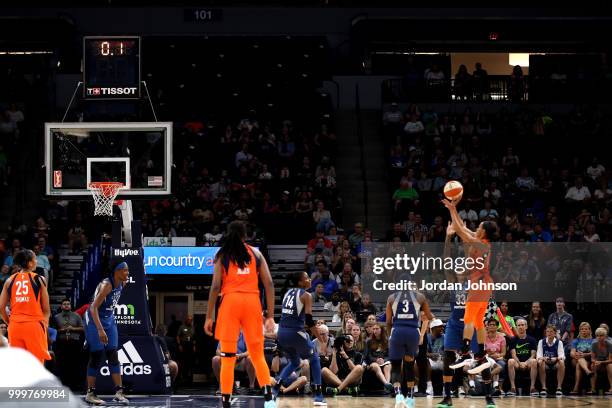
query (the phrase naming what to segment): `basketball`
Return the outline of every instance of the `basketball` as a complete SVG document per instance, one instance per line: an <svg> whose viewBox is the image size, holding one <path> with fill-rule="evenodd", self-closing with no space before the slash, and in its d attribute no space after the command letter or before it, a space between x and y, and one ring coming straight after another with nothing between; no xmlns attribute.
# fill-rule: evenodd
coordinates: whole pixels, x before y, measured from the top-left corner
<svg viewBox="0 0 612 408"><path fill-rule="evenodd" d="M445 184L444 189L444 193L445 197L449 199L453 199L459 196L463 193L463 187L461 183L457 181L450 181Z"/></svg>

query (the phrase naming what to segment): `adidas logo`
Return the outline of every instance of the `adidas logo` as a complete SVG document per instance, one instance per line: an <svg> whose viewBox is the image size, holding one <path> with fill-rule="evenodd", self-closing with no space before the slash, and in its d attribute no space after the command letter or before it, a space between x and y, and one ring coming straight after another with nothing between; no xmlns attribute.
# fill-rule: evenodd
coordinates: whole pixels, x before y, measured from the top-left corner
<svg viewBox="0 0 612 408"><path fill-rule="evenodd" d="M132 375L151 375L152 369L150 365L144 363L144 361L130 340L122 345L121 349L118 350L118 357L121 367L121 375L131 376ZM110 374L109 366L105 366L100 369L100 374L104 376L109 376Z"/></svg>
<svg viewBox="0 0 612 408"><path fill-rule="evenodd" d="M114 249L113 254L114 256L118 257L135 256L139 256L141 252L137 249Z"/></svg>

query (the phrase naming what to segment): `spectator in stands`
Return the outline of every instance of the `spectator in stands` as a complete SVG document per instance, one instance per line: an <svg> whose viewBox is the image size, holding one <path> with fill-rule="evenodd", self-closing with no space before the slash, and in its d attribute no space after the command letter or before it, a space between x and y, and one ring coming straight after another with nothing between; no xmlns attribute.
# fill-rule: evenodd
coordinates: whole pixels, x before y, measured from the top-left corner
<svg viewBox="0 0 612 408"><path fill-rule="evenodd" d="M33 250L36 256L37 262L37 269L41 267L43 271L43 275L48 282L52 282L52 276L50 279L51 265L47 256L41 252L40 245L37 244L33 246Z"/></svg>
<svg viewBox="0 0 612 408"><path fill-rule="evenodd" d="M600 164L597 157L593 157L591 164L586 170L586 174L594 181L595 181L605 174L606 169L605 168L602 164Z"/></svg>
<svg viewBox="0 0 612 408"><path fill-rule="evenodd" d="M519 65L513 66L513 68L509 83L509 97L512 102L519 102L523 100L525 89L525 80L522 69Z"/></svg>
<svg viewBox="0 0 612 408"><path fill-rule="evenodd" d="M378 310L375 304L371 302L371 297L368 293L364 293L362 296L362 300L360 310L359 308L358 312L363 312L363 314L367 313L372 314L376 314Z"/></svg>
<svg viewBox="0 0 612 408"><path fill-rule="evenodd" d="M414 223L406 227L406 232L411 242L426 242L429 231L428 227L422 223L422 217L420 213L415 213L414 219Z"/></svg>
<svg viewBox="0 0 612 408"><path fill-rule="evenodd" d="M324 288L323 296L328 299L331 299L332 304L334 301L332 294L338 290L338 285L335 279L330 276L330 272L326 265L325 261L319 261L317 267L320 268L318 272L322 275L316 279L312 280L312 291L319 283L323 284ZM324 262L325 268L322 267L321 262Z"/></svg>
<svg viewBox="0 0 612 408"><path fill-rule="evenodd" d="M328 327L324 324L317 325L318 331L316 337L313 341L313 344L316 348L319 354L319 357L321 361L321 368L329 368L331 364L332 358L334 352L333 348L334 340L330 335Z"/></svg>
<svg viewBox="0 0 612 408"><path fill-rule="evenodd" d="M436 216L434 219L434 223L429 230L427 241L430 242L444 242L446 235L446 228L443 223L443 218L440 216Z"/></svg>
<svg viewBox="0 0 612 408"><path fill-rule="evenodd" d="M400 222L396 222L393 226L392 230L388 231L386 236L385 241L389 242L393 241L393 239L397 237L399 238L401 242L406 242L410 239L406 233L406 228L404 228Z"/></svg>
<svg viewBox="0 0 612 408"><path fill-rule="evenodd" d="M434 63L430 66L432 67L425 70L424 75L425 80L428 87L432 87L439 86L444 83L445 77L444 72L440 69L439 65Z"/></svg>
<svg viewBox="0 0 612 408"><path fill-rule="evenodd" d="M566 201L571 204L575 204L587 202L591 198L591 194L587 186L586 187L583 183L582 177L576 177L574 185L568 189L565 195Z"/></svg>
<svg viewBox="0 0 612 408"><path fill-rule="evenodd" d="M488 75L487 71L483 69L481 63L477 62L475 65L475 69L472 75L472 85L474 92L476 100L480 101L484 99L488 99L489 86Z"/></svg>
<svg viewBox="0 0 612 408"><path fill-rule="evenodd" d="M612 343L608 341L608 333L606 329L602 327L600 327L595 330L596 339L592 344L592 358L591 356L592 366L591 370L594 374L593 383L597 385L597 376L606 373L608 381L608 388L605 394L608 395L612 395Z"/></svg>
<svg viewBox="0 0 612 408"><path fill-rule="evenodd" d="M353 233L348 236L348 240L351 247L351 248L355 248L362 242L365 237L364 228L362 223L355 223Z"/></svg>
<svg viewBox="0 0 612 408"><path fill-rule="evenodd" d="M79 315L72 311L71 300L66 298L61 302L61 312L54 316L55 326L58 332L54 348L59 366L60 377L63 383L73 389L78 389L81 385L79 382L81 377L79 372L80 366L80 355L78 351L82 349L83 344L84 332L85 332L82 319Z"/></svg>
<svg viewBox="0 0 612 408"><path fill-rule="evenodd" d="M315 288L313 295L313 302L316 303L321 303L325 304L327 301L323 293L324 291L324 287L322 283L319 283Z"/></svg>
<svg viewBox="0 0 612 408"><path fill-rule="evenodd" d="M349 304L353 312L357 312L361 310L362 306L362 297L360 285L361 284L355 283L352 285L351 292L349 295Z"/></svg>
<svg viewBox="0 0 612 408"><path fill-rule="evenodd" d="M39 236L38 240L37 241L40 248L40 252L45 255L46 255L50 263L53 263L55 258L55 252L52 246L48 245L47 242L47 238L44 236Z"/></svg>
<svg viewBox="0 0 612 408"><path fill-rule="evenodd" d="M516 322L517 330L517 336L513 338L510 347L511 358L508 362L508 371L510 383L510 389L506 396L516 396L516 385L515 383L516 371L530 371L530 394L533 396L539 395L535 388L538 367L536 358L537 344L535 340L527 334L527 321L521 318Z"/></svg>
<svg viewBox="0 0 612 408"><path fill-rule="evenodd" d="M404 128L404 132L410 137L414 137L423 133L425 129L423 124L415 113L410 115L410 120L405 124Z"/></svg>
<svg viewBox="0 0 612 408"><path fill-rule="evenodd" d="M82 222L82 216L79 212L75 217L73 225L69 228L68 233L68 245L72 253L75 253L86 248L88 240L87 239L86 231L83 227Z"/></svg>
<svg viewBox="0 0 612 408"><path fill-rule="evenodd" d="M557 335L566 347L572 341L573 337L573 316L565 311L565 303L563 297L559 297L555 300L556 306L556 312L554 312L548 317L547 324L552 325L556 327L558 331Z"/></svg>
<svg viewBox="0 0 612 408"><path fill-rule="evenodd" d="M194 361L194 356L196 353L195 331L193 325L193 318L191 315L187 315L183 324L179 327L176 339L176 343L178 346L180 367L183 367L182 372L182 379L188 384L190 384L192 380L192 372Z"/></svg>
<svg viewBox="0 0 612 408"><path fill-rule="evenodd" d="M332 323L336 323L343 322L344 320L345 313L350 312L351 312L350 306L348 302L344 301L340 303L340 304L337 312L333 315L332 319Z"/></svg>
<svg viewBox="0 0 612 408"><path fill-rule="evenodd" d="M323 249L333 249L334 245L325 235L325 229L317 229L315 237L308 241L307 247L307 251L309 254L313 252L317 246L321 246L321 241L322 239Z"/></svg>
<svg viewBox="0 0 612 408"><path fill-rule="evenodd" d="M499 215L496 209L492 208L492 202L488 200L487 199L484 203L484 207L479 213L479 217L480 221L496 221L499 217Z"/></svg>
<svg viewBox="0 0 612 408"><path fill-rule="evenodd" d="M354 349L359 352L364 353L365 349L365 332L358 323L353 321L353 325L351 326L350 333L354 340Z"/></svg>
<svg viewBox="0 0 612 408"><path fill-rule="evenodd" d="M454 79L454 89L456 98L460 100L466 100L471 99L472 95L471 88L471 75L468 73L467 68L463 63L459 67Z"/></svg>
<svg viewBox="0 0 612 408"><path fill-rule="evenodd" d="M10 274L10 266L5 264L3 265L2 266L0 272L0 293L1 291L5 281L9 278Z"/></svg>
<svg viewBox="0 0 612 408"><path fill-rule="evenodd" d="M432 395L434 394L432 379L432 375L434 371L438 372L440 379L444 368L443 358L444 354L444 323L438 318L432 320L429 325L430 329L430 333L427 333L426 337L427 349L427 357L429 361L428 368L427 394Z"/></svg>
<svg viewBox="0 0 612 408"><path fill-rule="evenodd" d="M386 126L396 126L401 124L403 117L403 115L399 109L397 102L392 102L389 109L383 113L383 124Z"/></svg>
<svg viewBox="0 0 612 408"><path fill-rule="evenodd" d="M486 324L486 330L485 349L489 358L491 358L496 364L497 372L495 372L495 367L492 371L493 388L499 388L501 391L501 385L503 381L502 377L506 371L507 364L505 358L507 350L507 344L505 336L498 331L498 321L494 319L489 319Z"/></svg>
<svg viewBox="0 0 612 408"><path fill-rule="evenodd" d="M527 317L528 325L527 333L535 339L539 341L545 336L545 332L547 325L546 320L543 314L540 303L536 301L537 302L532 302L530 311ZM557 334L557 330L555 327L555 335Z"/></svg>
<svg viewBox="0 0 612 408"><path fill-rule="evenodd" d="M578 395L583 372L591 381L591 389L586 393L591 396L595 390L595 385L591 361L591 357L593 340L591 327L588 322L582 322L579 326L579 334L577 338L572 341L570 352L570 355L572 359L572 365L575 370L575 383L570 395Z"/></svg>
<svg viewBox="0 0 612 408"><path fill-rule="evenodd" d="M7 325L4 321L0 320L0 347L6 347L9 345L8 342L8 329Z"/></svg>
<svg viewBox="0 0 612 408"><path fill-rule="evenodd" d="M556 395L559 397L563 395L561 389L563 382L565 371L565 355L562 343L557 336L557 330L555 326L550 325L546 327L546 337L539 340L536 356L538 363L541 386L540 396L546 397L547 393L547 384L546 377L548 371L557 371L557 386Z"/></svg>
<svg viewBox="0 0 612 408"><path fill-rule="evenodd" d="M362 378L364 370L363 361L363 354L354 350L354 339L349 333L336 338L330 366L322 369L322 376L325 382L331 386L326 389L327 393L334 396L340 394L346 389L351 394L357 396L359 392L359 384Z"/></svg>
<svg viewBox="0 0 612 408"><path fill-rule="evenodd" d="M154 334L153 336L161 348L164 355L168 362L168 366L172 382L174 382L178 374L178 364L173 360L168 347L167 343L166 330L166 326L162 324L158 324L155 328Z"/></svg>
<svg viewBox="0 0 612 408"><path fill-rule="evenodd" d="M388 356L388 339L385 330L379 325L373 325L371 331L371 337L366 340L365 348L364 361L368 370L372 371L376 377L384 386L388 392L392 391L392 384L390 383L391 365Z"/></svg>
<svg viewBox="0 0 612 408"><path fill-rule="evenodd" d="M255 369L250 358L246 345L242 331L240 331L237 346L235 371L246 372L248 376L249 384L249 394L255 394L255 382L256 378ZM212 365L213 373L219 384L220 384L221 361L220 344L219 342L216 353L212 360ZM219 395L220 391L218 391Z"/></svg>
<svg viewBox="0 0 612 408"><path fill-rule="evenodd" d="M471 205L469 201L467 201L463 204L463 208L458 213L461 219L469 224L470 222L474 222L478 221L478 214L472 208L471 210Z"/></svg>
<svg viewBox="0 0 612 408"><path fill-rule="evenodd" d="M393 194L392 198L395 203L395 211L397 216L400 217L407 213L408 210L413 208L418 205L419 201L419 194L413 186L412 182L406 178L402 178L400 182L399 188L397 188Z"/></svg>
<svg viewBox="0 0 612 408"><path fill-rule="evenodd" d="M352 330L352 328L356 323L355 319L353 317L351 312L350 311L348 312L344 312L344 313L341 324L341 329L336 333L338 336L344 334L350 334Z"/></svg>
<svg viewBox="0 0 612 408"><path fill-rule="evenodd" d="M348 277L348 283L351 287L355 284L359 285L361 281L360 276L354 271L350 262L343 263L343 268L341 273L337 275L336 280L339 286L345 284L344 279L345 276Z"/></svg>
<svg viewBox="0 0 612 408"><path fill-rule="evenodd" d="M316 210L312 212L314 222L317 230L323 230L326 234L332 226L334 226L331 215L330 211L325 209L325 205L322 200L318 200L316 204Z"/></svg>

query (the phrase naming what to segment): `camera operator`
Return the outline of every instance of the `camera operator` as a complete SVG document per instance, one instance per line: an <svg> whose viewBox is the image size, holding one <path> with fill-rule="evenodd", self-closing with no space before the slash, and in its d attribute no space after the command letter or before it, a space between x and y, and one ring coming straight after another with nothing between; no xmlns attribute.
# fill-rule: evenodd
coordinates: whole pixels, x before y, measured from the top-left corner
<svg viewBox="0 0 612 408"><path fill-rule="evenodd" d="M357 396L359 392L359 386L364 372L363 357L361 353L354 350L354 338L350 335L342 335L335 338L330 368L322 368L322 374L324 381L333 386L326 389L327 393L335 396L345 390L351 395Z"/></svg>

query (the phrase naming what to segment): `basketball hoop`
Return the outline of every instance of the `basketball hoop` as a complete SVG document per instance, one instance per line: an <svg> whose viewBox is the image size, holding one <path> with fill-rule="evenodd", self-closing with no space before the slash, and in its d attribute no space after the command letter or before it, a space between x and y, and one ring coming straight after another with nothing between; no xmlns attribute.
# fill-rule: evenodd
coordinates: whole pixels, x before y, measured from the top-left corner
<svg viewBox="0 0 612 408"><path fill-rule="evenodd" d="M91 182L88 188L91 192L94 199L95 208L94 212L94 216L112 216L113 214L112 207L119 190L125 185L120 182Z"/></svg>

